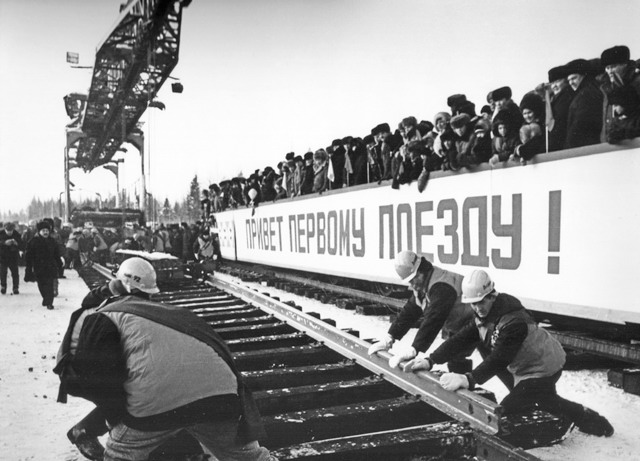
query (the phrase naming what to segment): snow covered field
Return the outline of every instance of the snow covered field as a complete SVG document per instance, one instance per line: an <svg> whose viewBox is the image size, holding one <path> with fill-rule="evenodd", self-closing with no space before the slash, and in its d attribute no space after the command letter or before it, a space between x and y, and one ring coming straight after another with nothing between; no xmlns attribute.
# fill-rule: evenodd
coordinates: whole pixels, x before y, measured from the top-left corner
<svg viewBox="0 0 640 461"><path fill-rule="evenodd" d="M56 298L54 311L47 311L42 305L36 284L21 282L20 295L0 295L0 311L4 328L0 340L0 461L72 461L84 459L66 438L67 429L92 408L92 404L70 396L67 405L56 403L58 378L52 371L57 350L68 323L70 313L78 307L88 289L74 271L66 271L67 278L60 280L60 296ZM590 436L575 431L560 445L532 450L532 454L544 460L583 461L618 460L640 460L640 438L637 434L640 423L640 397L607 386L606 370L565 372L559 383L559 393L565 397L587 405L609 418L616 431L613 437L607 439ZM389 320L384 317L364 317L312 300L254 284L263 292L269 292L285 301L292 300L302 306L304 311L321 312L323 317L334 318L339 328L352 328L360 331L362 338L374 337L386 332ZM493 379L485 387L492 390L500 400L506 392L499 381ZM404 341L411 340L408 334Z"/></svg>

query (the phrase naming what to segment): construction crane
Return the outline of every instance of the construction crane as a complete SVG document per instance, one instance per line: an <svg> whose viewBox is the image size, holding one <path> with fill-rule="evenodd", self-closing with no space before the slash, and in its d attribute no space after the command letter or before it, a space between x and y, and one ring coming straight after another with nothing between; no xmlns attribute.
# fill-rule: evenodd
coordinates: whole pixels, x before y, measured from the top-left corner
<svg viewBox="0 0 640 461"><path fill-rule="evenodd" d="M142 151L142 133L138 126L139 119L148 107L158 103L153 101L162 86L170 76L178 61L179 51L182 11L192 0L129 0L121 6L120 15L113 29L97 50L90 89L88 95L73 93L65 97L65 108L72 121L67 126L67 143L65 154L66 214L69 217L69 168L78 167L88 172L111 161L124 142L129 142ZM181 92L181 83L173 83L174 92ZM68 151L75 147L75 158L70 159Z"/></svg>

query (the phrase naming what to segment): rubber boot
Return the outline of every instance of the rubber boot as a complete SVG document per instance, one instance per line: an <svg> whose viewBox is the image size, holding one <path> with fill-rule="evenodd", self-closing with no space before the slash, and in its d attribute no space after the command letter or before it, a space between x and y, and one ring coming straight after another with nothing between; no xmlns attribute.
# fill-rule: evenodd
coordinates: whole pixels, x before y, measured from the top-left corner
<svg viewBox="0 0 640 461"><path fill-rule="evenodd" d="M83 456L92 461L102 461L104 457L104 448L99 441L97 437L92 437L87 435L84 429L81 429L76 425L69 430L67 434L68 439L76 446Z"/></svg>
<svg viewBox="0 0 640 461"><path fill-rule="evenodd" d="M609 437L613 435L614 429L607 419L593 410L592 410L584 406L584 412L580 420L575 422L577 429L587 434L599 436Z"/></svg>

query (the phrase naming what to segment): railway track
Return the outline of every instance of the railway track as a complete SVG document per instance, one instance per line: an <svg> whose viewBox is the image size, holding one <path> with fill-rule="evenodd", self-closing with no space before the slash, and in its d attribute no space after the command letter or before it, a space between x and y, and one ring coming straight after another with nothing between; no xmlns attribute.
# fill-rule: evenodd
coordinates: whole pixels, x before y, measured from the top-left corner
<svg viewBox="0 0 640 461"><path fill-rule="evenodd" d="M365 353L370 343L357 337L357 332L340 330L331 319L322 319L320 315L304 311L292 302L284 302L233 280L210 277L207 281L197 283L189 278L159 284L162 292L153 296L155 300L189 309L208 323L226 340L245 379L254 392L268 435L265 445L281 460L388 460L536 460L525 449L557 443L567 430L562 421L550 414L539 412L505 417L489 392L469 391L447 392L438 385L438 373L407 374L388 367L388 353L370 357ZM94 266L81 274L90 287L102 283L112 275L106 268Z"/></svg>
<svg viewBox="0 0 640 461"><path fill-rule="evenodd" d="M221 271L233 275L247 281L261 282L293 293L326 301L333 300L341 307L355 310L365 315L386 315L395 316L404 305L405 299L392 296L385 296L370 290L314 279L297 274L266 267L226 261ZM566 328L577 320L556 315L553 324L548 324L549 320L542 317L536 319L547 325L548 329L570 353L570 368L592 367L609 368L624 368L632 364L636 366L640 365L640 342L628 338L612 339L609 330L600 335L580 331L579 327Z"/></svg>

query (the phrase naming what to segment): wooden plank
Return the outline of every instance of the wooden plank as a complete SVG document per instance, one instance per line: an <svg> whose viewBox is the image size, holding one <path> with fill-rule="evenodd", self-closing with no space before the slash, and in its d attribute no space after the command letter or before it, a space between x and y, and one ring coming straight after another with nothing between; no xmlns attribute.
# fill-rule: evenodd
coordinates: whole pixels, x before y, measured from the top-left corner
<svg viewBox="0 0 640 461"><path fill-rule="evenodd" d="M253 392L254 398L262 415L268 415L306 409L356 403L371 400L391 398L403 395L402 390L377 377L347 381L323 383L312 385Z"/></svg>
<svg viewBox="0 0 640 461"><path fill-rule="evenodd" d="M229 348L232 352L241 351L265 349L270 349L303 345L308 344L314 341L312 338L303 333L298 332L294 333L265 336L261 336L253 338L234 339L226 341Z"/></svg>
<svg viewBox="0 0 640 461"><path fill-rule="evenodd" d="M280 368L264 370L246 371L242 373L243 379L247 386L254 391L312 385L329 382L344 381L363 378L371 373L352 362L344 362L305 366Z"/></svg>
<svg viewBox="0 0 640 461"><path fill-rule="evenodd" d="M271 348L267 348L245 351L239 351L233 354L237 367L241 370L262 370L280 367L286 367L323 364L326 363L336 363L345 359L342 356L330 349L317 343L293 347Z"/></svg>
<svg viewBox="0 0 640 461"><path fill-rule="evenodd" d="M296 460L339 461L364 461L383 460L404 461L458 459L467 459L474 455L474 434L468 427L456 422L447 422L373 433L362 434L341 438L308 442L271 450L273 456L282 461Z"/></svg>
<svg viewBox="0 0 640 461"><path fill-rule="evenodd" d="M220 327L222 326L214 327L217 333L226 341L246 338L250 338L288 334L296 331L293 328L285 323L281 322L270 322L268 323L264 323L245 325Z"/></svg>
<svg viewBox="0 0 640 461"><path fill-rule="evenodd" d="M322 408L291 412L263 417L263 421L268 435L267 446L272 447L280 447L312 440L319 440L348 437L354 435L391 430L405 427L442 422L446 416L416 399L399 397L346 405L339 405Z"/></svg>

